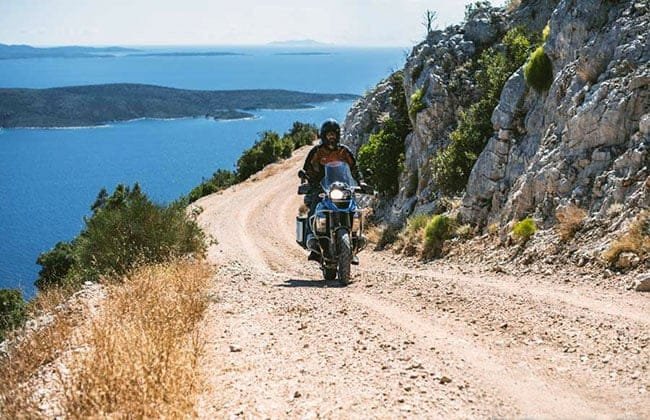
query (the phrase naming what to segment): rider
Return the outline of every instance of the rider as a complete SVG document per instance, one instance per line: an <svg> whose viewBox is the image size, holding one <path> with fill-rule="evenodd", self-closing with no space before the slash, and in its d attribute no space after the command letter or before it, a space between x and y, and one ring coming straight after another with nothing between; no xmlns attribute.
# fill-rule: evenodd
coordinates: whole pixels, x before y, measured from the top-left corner
<svg viewBox="0 0 650 420"><path fill-rule="evenodd" d="M307 157L304 164L303 169L307 176L310 188L309 193L305 195L304 203L309 207L309 217L312 216L319 201L319 195L322 191L320 183L324 175L324 165L334 161L342 161L347 163L354 178L358 180L359 175L354 156L347 146L339 144L341 132L340 126L336 120L332 119L328 119L322 125L319 133L320 143L312 148ZM312 251L309 256L308 260L319 260L320 256L316 252ZM307 244L311 240L315 240L308 223L308 229Z"/></svg>

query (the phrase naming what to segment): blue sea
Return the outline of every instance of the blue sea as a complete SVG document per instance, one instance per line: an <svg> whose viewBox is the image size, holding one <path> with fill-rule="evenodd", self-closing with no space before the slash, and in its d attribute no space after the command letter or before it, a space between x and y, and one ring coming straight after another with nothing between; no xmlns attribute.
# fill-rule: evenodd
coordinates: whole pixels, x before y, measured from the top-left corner
<svg viewBox="0 0 650 420"><path fill-rule="evenodd" d="M118 183L132 184L138 181L145 192L157 202L167 203L186 193L219 168L232 169L241 152L252 145L263 131L272 130L281 133L288 131L295 120L319 125L327 117L343 121L352 101L338 101L317 104L310 110L254 110L255 118L230 121L217 121L203 118L168 120L141 120L94 127L67 129L0 129L0 288L21 288L28 299L35 294L33 283L40 268L35 262L40 253L48 250L61 240L70 240L78 234L99 190L104 187L111 191ZM24 87L39 88L119 82L143 83L190 89L286 89L310 92L362 94L403 64L405 53L401 48L356 49L352 48L288 49L273 47L185 47L150 50L145 52L186 52L209 51L235 52L242 55L57 58L0 60L0 87Z"/></svg>

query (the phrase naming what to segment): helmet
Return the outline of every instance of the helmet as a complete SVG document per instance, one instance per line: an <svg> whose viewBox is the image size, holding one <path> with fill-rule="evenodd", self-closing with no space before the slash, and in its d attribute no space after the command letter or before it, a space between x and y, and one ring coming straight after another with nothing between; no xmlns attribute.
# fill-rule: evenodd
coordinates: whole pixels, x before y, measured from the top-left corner
<svg viewBox="0 0 650 420"><path fill-rule="evenodd" d="M339 143L341 131L340 126L336 120L332 119L327 119L322 125L320 129L319 136L323 144L331 148L335 147ZM333 144L332 144L327 141L326 134L329 132L334 132L336 135L336 139Z"/></svg>

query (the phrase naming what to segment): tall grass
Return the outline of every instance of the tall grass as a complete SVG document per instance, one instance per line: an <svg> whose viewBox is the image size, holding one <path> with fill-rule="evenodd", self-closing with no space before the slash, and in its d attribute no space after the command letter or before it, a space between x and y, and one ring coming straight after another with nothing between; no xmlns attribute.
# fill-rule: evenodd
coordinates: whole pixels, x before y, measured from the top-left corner
<svg viewBox="0 0 650 420"><path fill-rule="evenodd" d="M429 214L418 214L408 218L406 224L399 234L395 246L395 250L409 256L414 256L418 254L421 254L423 245L423 233L425 228L431 217Z"/></svg>
<svg viewBox="0 0 650 420"><path fill-rule="evenodd" d="M98 309L91 313L77 310L67 291L49 288L39 294L31 309L36 312L49 314L50 320L31 332L15 333L7 350L0 359L0 418L36 418L51 417L55 413L71 418L103 418L107 417L132 418L192 418L196 399L202 391L202 381L197 364L203 348L202 338L196 328L208 304L207 292L213 270L203 261L182 259L173 262L140 267L119 281L104 284L102 297L96 300Z"/></svg>
<svg viewBox="0 0 650 420"><path fill-rule="evenodd" d="M57 307L65 297L69 296L69 291L62 291L52 288L48 292L40 293L34 301L30 302L28 310L33 316L46 314L50 322L41 319L42 325L31 331L15 331L8 337L5 352L0 354L0 418L30 418L43 417L39 407L39 401L34 397L33 382L37 377L42 368L50 364L62 354L73 330L79 320Z"/></svg>
<svg viewBox="0 0 650 420"><path fill-rule="evenodd" d="M124 283L108 286L107 297L103 307L103 314L93 321L87 336L88 351L78 354L64 385L65 395L63 404L65 413L72 418L101 417L156 418L178 418L192 416L196 398L202 390L202 380L197 364L203 349L203 343L195 327L202 317L208 303L207 291L212 272L207 263L186 261L141 267L125 278Z"/></svg>

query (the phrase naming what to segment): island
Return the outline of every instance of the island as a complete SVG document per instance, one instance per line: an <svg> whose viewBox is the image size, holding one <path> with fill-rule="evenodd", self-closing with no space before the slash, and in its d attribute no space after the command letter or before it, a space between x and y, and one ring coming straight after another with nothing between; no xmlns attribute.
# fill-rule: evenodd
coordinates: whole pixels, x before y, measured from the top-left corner
<svg viewBox="0 0 650 420"><path fill-rule="evenodd" d="M259 109L289 109L312 108L312 104L337 100L355 100L359 96L350 94L325 94L273 89L243 90L189 90L150 85L122 83L38 89L14 88L0 88L0 127L7 128L32 127L36 128L94 126L116 121L124 121L145 118L157 118L164 119L188 117L205 117L219 119L233 119L253 117L248 111Z"/></svg>
<svg viewBox="0 0 650 420"><path fill-rule="evenodd" d="M136 49L117 47L99 47L67 46L42 48L25 45L12 45L0 44L0 60L5 59L21 59L44 58L81 58L112 57L140 51Z"/></svg>

